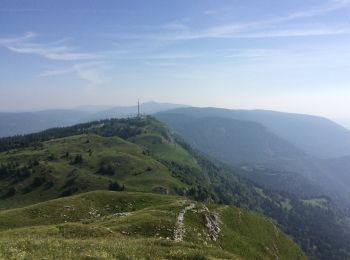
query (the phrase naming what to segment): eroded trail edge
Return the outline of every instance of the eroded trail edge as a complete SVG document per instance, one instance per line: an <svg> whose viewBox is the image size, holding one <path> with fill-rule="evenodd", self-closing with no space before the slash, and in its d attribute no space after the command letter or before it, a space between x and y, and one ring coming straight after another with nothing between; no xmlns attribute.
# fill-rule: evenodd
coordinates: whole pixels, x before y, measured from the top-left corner
<svg viewBox="0 0 350 260"><path fill-rule="evenodd" d="M176 220L176 224L174 234L174 240L180 242L178 241L183 241L184 236L186 231L184 224L184 217L187 211L195 208L195 204L193 203L181 210Z"/></svg>

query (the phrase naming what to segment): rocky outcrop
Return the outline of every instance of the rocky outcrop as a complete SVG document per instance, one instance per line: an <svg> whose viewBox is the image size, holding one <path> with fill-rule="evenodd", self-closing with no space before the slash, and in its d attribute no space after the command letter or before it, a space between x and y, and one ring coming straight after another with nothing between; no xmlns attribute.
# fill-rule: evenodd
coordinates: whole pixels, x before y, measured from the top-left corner
<svg viewBox="0 0 350 260"><path fill-rule="evenodd" d="M195 208L195 204L193 203L181 210L176 220L176 222L174 234L174 240L179 242L183 240L186 230L185 231L184 221L184 217L187 211L192 209Z"/></svg>

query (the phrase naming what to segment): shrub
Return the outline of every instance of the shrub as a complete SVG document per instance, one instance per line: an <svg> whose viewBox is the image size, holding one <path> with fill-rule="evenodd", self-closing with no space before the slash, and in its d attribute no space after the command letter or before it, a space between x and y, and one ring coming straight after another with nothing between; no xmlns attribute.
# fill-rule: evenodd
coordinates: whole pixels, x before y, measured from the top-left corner
<svg viewBox="0 0 350 260"><path fill-rule="evenodd" d="M81 164L83 162L83 158L81 154L77 154L72 162L72 164Z"/></svg>
<svg viewBox="0 0 350 260"><path fill-rule="evenodd" d="M120 185L119 183L115 181L116 182L111 182L109 185L108 189L112 191L124 191L125 189L125 188L124 184Z"/></svg>
<svg viewBox="0 0 350 260"><path fill-rule="evenodd" d="M12 188L9 188L8 192L4 195L3 194L2 198L7 198L11 197L15 195L17 191L14 187L10 187Z"/></svg>
<svg viewBox="0 0 350 260"><path fill-rule="evenodd" d="M108 175L110 176L115 174L115 171L112 165L110 164L104 164L103 161L100 165L100 167L98 171L98 174L103 175Z"/></svg>

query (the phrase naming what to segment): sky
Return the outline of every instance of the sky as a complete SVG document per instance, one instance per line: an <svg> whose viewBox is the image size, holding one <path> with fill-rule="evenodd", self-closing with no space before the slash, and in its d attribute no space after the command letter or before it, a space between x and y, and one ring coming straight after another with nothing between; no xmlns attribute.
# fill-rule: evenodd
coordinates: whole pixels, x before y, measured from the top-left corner
<svg viewBox="0 0 350 260"><path fill-rule="evenodd" d="M350 0L216 0L143 0L0 0L0 111L23 111L53 108L70 108L82 105L134 105L139 97L143 101L151 100L202 106L209 106L246 109L267 109L325 116L350 126Z"/></svg>

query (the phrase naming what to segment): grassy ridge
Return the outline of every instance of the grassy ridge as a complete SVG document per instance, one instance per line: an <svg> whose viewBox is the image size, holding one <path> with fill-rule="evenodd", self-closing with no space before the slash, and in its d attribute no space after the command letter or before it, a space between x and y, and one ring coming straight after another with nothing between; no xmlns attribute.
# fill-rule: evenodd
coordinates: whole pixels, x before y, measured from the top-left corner
<svg viewBox="0 0 350 260"><path fill-rule="evenodd" d="M51 257L71 259L76 259L90 257L102 258L139 259L211 259L215 258L228 259L270 259L277 256L281 259L305 259L304 254L289 238L280 231L269 221L253 213L245 212L233 207L215 205L211 205L209 210L205 210L206 206L201 203L193 202L182 197L140 193L97 191L41 203L22 208L9 210L0 212L0 257L7 258L32 258ZM173 241L177 218L180 211L189 203L194 203L194 209L187 212L184 217L184 226L186 230L182 241L178 242ZM212 214L216 214L219 220L218 224L221 230L216 239L212 239L206 218Z"/></svg>
<svg viewBox="0 0 350 260"><path fill-rule="evenodd" d="M17 181L15 175L3 177L0 182L1 188L5 192L11 188L15 188L17 193L0 201L0 206L4 208L24 205L85 191L101 189L108 189L109 184L114 181L125 185L126 190L151 192L158 187L162 187L166 193L175 193L175 188L187 187L177 179L173 177L167 168L159 162L144 153L140 146L123 140L117 137L104 137L93 134L80 135L46 141L40 148L27 148L0 154L0 163L12 162L17 165L15 168L28 167L30 174L27 178ZM101 172L101 164L111 166L111 171ZM82 158L82 162L74 163L75 158L79 154ZM32 183L40 177L41 183L34 185ZM30 165L35 161L37 165Z"/></svg>
<svg viewBox="0 0 350 260"><path fill-rule="evenodd" d="M138 191L185 195L203 201L220 201L247 208L257 208L256 204L262 204L265 198L253 190L250 185L194 151L184 143L174 138L167 128L151 117L139 120L134 119L122 120L108 120L69 127L48 130L43 132L26 136L0 139L0 145L5 151L0 153L0 209L13 208L68 195L95 190L108 189L112 182L117 182L129 191Z"/></svg>

